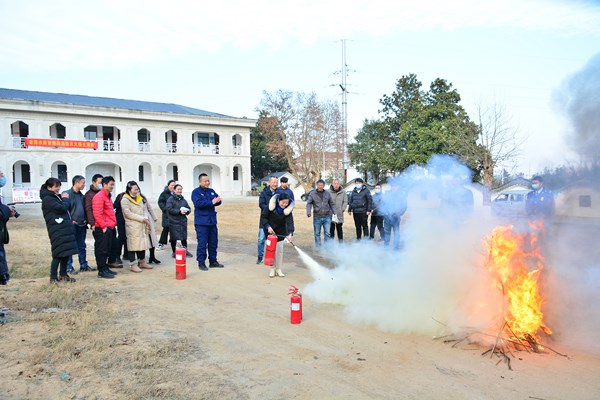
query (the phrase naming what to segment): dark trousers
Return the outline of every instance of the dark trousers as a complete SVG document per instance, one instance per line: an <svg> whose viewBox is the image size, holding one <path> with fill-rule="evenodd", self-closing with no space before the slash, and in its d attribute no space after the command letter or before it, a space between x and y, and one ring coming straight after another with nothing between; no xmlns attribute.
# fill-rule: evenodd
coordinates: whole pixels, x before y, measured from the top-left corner
<svg viewBox="0 0 600 400"><path fill-rule="evenodd" d="M164 245L168 242L169 229L168 225L167 227L163 227L163 229L160 236L159 241L158 243Z"/></svg>
<svg viewBox="0 0 600 400"><path fill-rule="evenodd" d="M96 260L98 271L101 272L108 270L108 263L112 262L116 260L114 253L116 238L116 233L114 229L107 228L105 233L99 228L95 228L93 234L95 241L94 252Z"/></svg>
<svg viewBox="0 0 600 400"><path fill-rule="evenodd" d="M360 240L363 235L366 239L368 236L368 217L366 213L353 213L354 223L355 223L357 240Z"/></svg>
<svg viewBox="0 0 600 400"><path fill-rule="evenodd" d="M71 256L68 256L64 257L52 258L50 272L50 278L53 279L58 279L58 274L59 272L61 277L67 275L67 262L70 257ZM59 269L59 264L60 266L60 271L58 271Z"/></svg>
<svg viewBox="0 0 600 400"><path fill-rule="evenodd" d="M377 228L379 232L380 236L381 239L385 239L384 224L384 218L383 216L379 216L371 215L370 228L370 234L369 235L370 239L374 239L375 232L375 228Z"/></svg>
<svg viewBox="0 0 600 400"><path fill-rule="evenodd" d="M128 252L128 258L130 262L134 262L136 259L136 254L138 260L142 260L145 259L145 250L141 250L143 251L132 251Z"/></svg>
<svg viewBox="0 0 600 400"><path fill-rule="evenodd" d="M73 230L75 238L77 243L78 251L78 259L80 268L84 268L89 267L86 258L86 241L87 226L79 226L73 223ZM73 256L69 256L67 263L67 272L71 272L74 268L73 267Z"/></svg>
<svg viewBox="0 0 600 400"><path fill-rule="evenodd" d="M336 231L339 242L343 242L343 223L336 223L332 222L330 226L330 237L333 239L335 236Z"/></svg>
<svg viewBox="0 0 600 400"><path fill-rule="evenodd" d="M217 225L195 225L195 227L197 238L197 247L196 258L199 263L204 263L207 257L207 248L209 261L213 262L217 261L218 233Z"/></svg>
<svg viewBox="0 0 600 400"><path fill-rule="evenodd" d="M175 253L176 248L177 240L171 240L170 242L173 254L174 253ZM181 240L181 245L187 249L187 240Z"/></svg>
<svg viewBox="0 0 600 400"><path fill-rule="evenodd" d="M117 258L121 256L122 253L123 257L123 258L127 257L129 252L127 248L126 233L125 225L123 224L118 224L117 227L116 251L116 254Z"/></svg>

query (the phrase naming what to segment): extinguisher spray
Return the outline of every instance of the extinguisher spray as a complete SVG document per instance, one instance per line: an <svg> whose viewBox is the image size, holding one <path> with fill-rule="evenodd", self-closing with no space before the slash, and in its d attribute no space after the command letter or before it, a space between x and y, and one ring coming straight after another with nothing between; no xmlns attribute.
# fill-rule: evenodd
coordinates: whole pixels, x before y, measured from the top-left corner
<svg viewBox="0 0 600 400"><path fill-rule="evenodd" d="M299 292L298 288L292 285L291 285L288 292L290 296L290 300L291 324L300 324L302 319L302 296Z"/></svg>

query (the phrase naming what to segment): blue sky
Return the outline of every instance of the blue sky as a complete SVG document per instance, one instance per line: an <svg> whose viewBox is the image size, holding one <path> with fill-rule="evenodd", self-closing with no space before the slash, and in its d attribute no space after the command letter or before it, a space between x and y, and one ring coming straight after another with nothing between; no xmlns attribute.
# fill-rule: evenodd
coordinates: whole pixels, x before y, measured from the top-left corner
<svg viewBox="0 0 600 400"><path fill-rule="evenodd" d="M577 161L577 155L568 152L563 139L571 127L552 97L563 81L582 68L600 49L600 3L596 1L522 0L489 1L459 0L448 2L435 0L409 1L374 0L370 1L227 1L219 4L193 1L155 2L151 1L97 2L32 0L19 2L0 1L3 23L0 28L0 87L101 96L176 103L235 116L256 117L255 109L264 90L285 89L317 93L321 98L340 99L338 84L341 78L333 73L341 68L341 38L347 39L347 62L351 71L349 78L349 131L353 134L365 118L376 118L381 95L393 92L397 78L415 72L426 88L437 76L449 80L462 96L462 103L473 118L477 104L503 103L522 137L528 137L516 170L529 174L548 166Z"/></svg>

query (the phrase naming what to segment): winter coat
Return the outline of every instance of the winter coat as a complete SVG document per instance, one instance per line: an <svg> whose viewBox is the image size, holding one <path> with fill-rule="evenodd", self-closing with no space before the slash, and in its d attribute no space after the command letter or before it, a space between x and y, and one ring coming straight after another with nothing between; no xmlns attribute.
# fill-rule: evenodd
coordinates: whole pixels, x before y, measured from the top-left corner
<svg viewBox="0 0 600 400"><path fill-rule="evenodd" d="M84 201L86 216L87 221L90 226L91 227L95 226L95 221L93 213L92 203L93 197L100 191L95 184L91 184L89 190L85 193L84 197Z"/></svg>
<svg viewBox="0 0 600 400"><path fill-rule="evenodd" d="M344 223L344 212L348 204L348 197L345 190L340 186L339 190L337 191L334 190L333 186L330 186L329 191L333 201L335 213L338 219L339 223Z"/></svg>
<svg viewBox="0 0 600 400"><path fill-rule="evenodd" d="M118 194L115 199L113 203L113 207L115 211L116 223L119 228L124 227L126 226L125 219L124 215L123 215L121 202L125 194L125 192L121 192L123 193Z"/></svg>
<svg viewBox="0 0 600 400"><path fill-rule="evenodd" d="M315 217L331 217L335 212L335 206L332 199L331 195L328 191L324 190L321 192L316 191L318 190L314 190L309 193L307 201L306 210L307 215L310 216L313 208L315 209L313 213Z"/></svg>
<svg viewBox="0 0 600 400"><path fill-rule="evenodd" d="M4 245L4 231L8 232L7 229L7 223L11 215L11 211L9 207L5 205L0 202L0 275L8 274L9 270Z"/></svg>
<svg viewBox="0 0 600 400"><path fill-rule="evenodd" d="M52 254L52 258L58 258L67 257L78 253L78 249L70 216L68 210L68 205L62 201L61 196L52 192L43 186L40 191L40 197L42 200L42 210L51 244Z"/></svg>
<svg viewBox="0 0 600 400"><path fill-rule="evenodd" d="M92 199L92 207L94 219L95 221L94 226L101 229L107 228L114 229L116 225L116 217L113 204L110 199L110 194L105 189L101 189Z"/></svg>
<svg viewBox="0 0 600 400"><path fill-rule="evenodd" d="M191 211L190 207L187 201L180 195L173 194L167 201L166 208L168 215L170 241L187 240L187 215L189 215ZM185 207L189 210L185 215L181 213L181 207Z"/></svg>
<svg viewBox="0 0 600 400"><path fill-rule="evenodd" d="M283 187L278 187L275 192L276 193L286 193L289 197L291 202L295 201L294 194L290 187L289 186L285 189L281 188Z"/></svg>
<svg viewBox="0 0 600 400"><path fill-rule="evenodd" d="M351 193L348 205L348 211L356 213L364 213L372 211L372 197L370 192L365 186L359 191L355 188Z"/></svg>
<svg viewBox="0 0 600 400"><path fill-rule="evenodd" d="M538 218L547 217L551 217L554 215L555 207L554 195L551 191L542 187L542 189L538 191L532 191L527 194L526 201L526 212L528 216Z"/></svg>
<svg viewBox="0 0 600 400"><path fill-rule="evenodd" d="M259 196L259 202L258 202L260 210L261 210L261 215L263 210L268 209L270 198L276 193L278 188L273 192L274 191L271 191L270 187L266 186L261 192ZM259 219L259 229L262 229L262 226L260 222L260 217Z"/></svg>
<svg viewBox="0 0 600 400"><path fill-rule="evenodd" d="M148 231L150 248L158 246L158 240L156 230L156 223L158 220L157 216L154 211L152 206L151 206L149 201L145 198L144 205L144 210L146 218L149 220L149 227Z"/></svg>
<svg viewBox="0 0 600 400"><path fill-rule="evenodd" d="M279 194L275 194L270 199L268 207L261 212L261 226L265 232L265 236L269 236L268 229L269 225L278 237L278 242L284 240L289 235L294 233L294 224L292 212L294 208L294 202L290 202L288 206L284 209L279 208L278 203Z"/></svg>
<svg viewBox="0 0 600 400"><path fill-rule="evenodd" d="M168 228L169 224L168 219L167 202L170 197L171 197L172 193L168 188L166 185L163 191L159 196L158 201L158 206L162 213L162 215L161 224L162 228Z"/></svg>
<svg viewBox="0 0 600 400"><path fill-rule="evenodd" d="M121 208L125 221L125 225L127 244L127 248L129 252L148 250L148 228L144 221L145 216L143 199L140 197L137 205L132 198L126 194L122 196L121 203Z"/></svg>
<svg viewBox="0 0 600 400"><path fill-rule="evenodd" d="M217 225L217 220L215 207L221 205L221 201L215 204L211 201L219 195L211 188L205 189L201 187L198 187L192 191L192 202L194 205L194 224L197 225L210 226Z"/></svg>
<svg viewBox="0 0 600 400"><path fill-rule="evenodd" d="M75 192L72 188L65 191L70 197L62 200L68 204L68 209L72 219L76 222L78 226L82 227L87 225L86 213L85 208L85 197L81 191ZM76 216L79 215L79 218Z"/></svg>

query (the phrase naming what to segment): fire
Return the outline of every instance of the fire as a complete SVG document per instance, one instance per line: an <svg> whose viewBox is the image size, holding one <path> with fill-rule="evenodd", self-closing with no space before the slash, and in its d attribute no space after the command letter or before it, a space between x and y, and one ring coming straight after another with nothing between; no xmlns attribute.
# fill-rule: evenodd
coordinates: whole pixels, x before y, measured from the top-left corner
<svg viewBox="0 0 600 400"><path fill-rule="evenodd" d="M543 223L536 224L530 224L531 233L515 233L512 225L496 227L486 241L489 252L489 258L487 264L489 270L495 277L494 285L503 292L504 300L502 315L503 331L517 340L525 340L531 343L533 339L537 340L540 329L548 335L553 332L544 324L542 310L543 300L539 290L539 278L544 266L544 259L538 244L538 236L543 230Z"/></svg>

